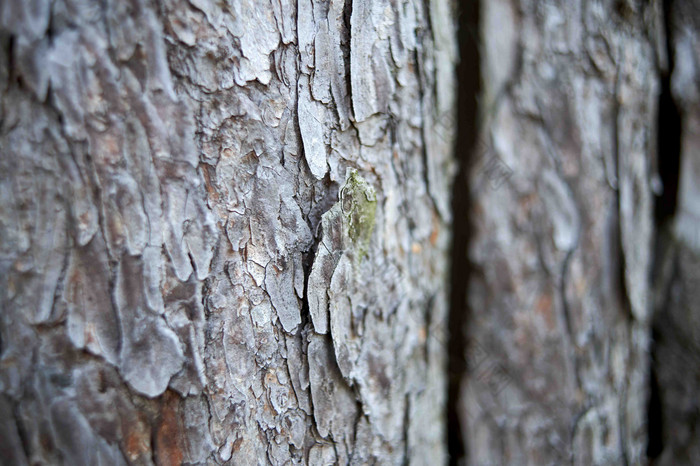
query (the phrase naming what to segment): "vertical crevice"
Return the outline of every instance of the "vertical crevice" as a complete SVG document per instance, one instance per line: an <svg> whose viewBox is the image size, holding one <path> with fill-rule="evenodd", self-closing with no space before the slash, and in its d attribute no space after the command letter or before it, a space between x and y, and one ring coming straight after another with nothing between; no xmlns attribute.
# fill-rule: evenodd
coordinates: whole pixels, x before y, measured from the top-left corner
<svg viewBox="0 0 700 466"><path fill-rule="evenodd" d="M467 344L465 331L469 316L467 301L467 292L471 269L468 258L468 245L472 230L468 214L471 201L468 184L468 172L476 144L478 131L478 98L481 86L480 54L479 47L479 23L480 1L475 1L458 2L458 27L459 63L457 69L458 92L455 155L458 165L458 169L452 193L453 229L453 241L451 250L449 327L448 354L447 437L450 464L463 464L467 446L464 440L464 434L460 420L460 406L459 402L460 386L467 369L465 353Z"/></svg>
<svg viewBox="0 0 700 466"><path fill-rule="evenodd" d="M654 252L654 265L651 270L657 270L661 265L665 248L663 243L668 240L663 232L676 213L678 188L680 179L682 127L682 113L672 94L671 83L675 62L672 37L674 28L672 19L675 0L663 0L663 17L665 33L665 42L668 65L667 69L659 69L661 86L658 104L657 129L657 142L658 174L661 180L662 192L656 196L654 212L656 237ZM656 370L657 358L656 346L659 335L655 323L664 318L658 314L664 312L663 307L653 309L652 334L649 363L649 396L647 408L647 457L652 461L660 456L664 448L663 435L663 401ZM663 292L657 286L653 293Z"/></svg>
<svg viewBox="0 0 700 466"><path fill-rule="evenodd" d="M32 459L32 452L30 440L30 434L27 430L24 420L22 416L19 407L19 403L15 404L12 404L12 411L14 418L18 436L21 443L22 450L27 460Z"/></svg>
<svg viewBox="0 0 700 466"><path fill-rule="evenodd" d="M351 47L351 32L352 28L351 21L353 5L351 0L346 0L343 6L344 39L345 46L342 47L343 59L346 71L344 79L347 92L347 101L349 104L349 109L353 119L354 119L354 113L353 96L351 76L351 57L350 53Z"/></svg>
<svg viewBox="0 0 700 466"><path fill-rule="evenodd" d="M653 459L659 457L663 449L663 438L662 433L663 429L662 420L662 409L658 381L654 364L654 359L652 355L649 379L649 400L647 412L647 424L648 440L646 453L648 458Z"/></svg>
<svg viewBox="0 0 700 466"><path fill-rule="evenodd" d="M410 407L411 409L410 400L410 395L407 393L405 396L405 402L403 424L403 444L404 448L403 455L403 460L402 464L406 466L410 464L409 434L410 426Z"/></svg>
<svg viewBox="0 0 700 466"><path fill-rule="evenodd" d="M681 142L681 112L673 97L671 89L671 78L675 63L671 37L672 31L671 17L673 5L673 0L664 0L663 9L666 37L666 52L668 59L668 68L661 71L661 88L658 105L657 134L658 169L663 188L661 194L656 198L655 211L655 219L657 227L660 227L675 214L679 181Z"/></svg>

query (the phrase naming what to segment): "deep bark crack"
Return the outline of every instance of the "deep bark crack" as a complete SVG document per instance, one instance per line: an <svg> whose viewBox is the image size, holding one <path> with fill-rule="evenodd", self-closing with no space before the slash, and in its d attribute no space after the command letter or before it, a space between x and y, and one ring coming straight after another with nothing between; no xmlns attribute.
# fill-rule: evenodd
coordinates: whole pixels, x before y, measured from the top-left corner
<svg viewBox="0 0 700 466"><path fill-rule="evenodd" d="M450 465L455 465L463 462L467 448L460 420L460 386L467 369L465 350L467 341L465 332L469 316L467 293L469 279L473 272L468 259L468 246L473 228L468 215L471 198L467 182L469 167L473 162L479 128L478 121L479 108L478 102L481 86L481 77L479 41L479 29L480 1L461 3L462 10L458 15L458 29L459 63L457 69L457 79L460 84L458 88L455 157L458 167L453 186L452 201L453 232L451 250L449 311L447 327L449 331L447 346L448 351L447 422L446 432Z"/></svg>
<svg viewBox="0 0 700 466"><path fill-rule="evenodd" d="M675 0L663 0L664 37L668 64L667 69L659 68L661 89L658 97L657 122L657 157L658 175L662 184L662 191L655 199L654 211L655 235L652 270L659 276L667 253L664 243L669 240L662 233L665 227L673 218L676 212L681 160L682 122L683 115L673 96L671 88L671 79L675 65L675 60L671 35L673 26L671 17ZM664 312L663 308L652 308L652 335L649 352L649 396L647 406L647 445L646 456L652 460L659 457L664 449L663 433L665 428L663 424L663 404L655 366L658 364L656 342L659 336L656 322L659 314ZM654 294L665 293L663 287L657 285ZM660 301L666 303L670 301L665 297Z"/></svg>

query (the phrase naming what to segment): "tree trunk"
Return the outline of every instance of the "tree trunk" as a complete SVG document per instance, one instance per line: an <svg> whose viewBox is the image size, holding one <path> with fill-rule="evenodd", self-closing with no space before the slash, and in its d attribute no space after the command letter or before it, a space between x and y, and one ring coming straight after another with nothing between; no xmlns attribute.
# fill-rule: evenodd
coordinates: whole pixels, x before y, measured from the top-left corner
<svg viewBox="0 0 700 466"><path fill-rule="evenodd" d="M665 129L667 136L660 145L660 161L668 186L657 214L662 228L658 237L655 278L654 360L653 371L656 394L656 426L651 426L654 442L650 444L650 456L659 458L656 464L668 465L683 464L696 464L700 458L700 405L698 401L700 390L700 259L700 36L700 7L692 2L669 1L667 6L668 62L664 77L665 95L659 121L661 132Z"/></svg>
<svg viewBox="0 0 700 466"><path fill-rule="evenodd" d="M7 0L0 2L0 102L1 282L0 451L9 464L293 463L427 463L444 459L445 354L442 333L446 314L447 248L449 244L454 44L452 18L447 1L277 0L271 2L149 1Z"/></svg>
<svg viewBox="0 0 700 466"><path fill-rule="evenodd" d="M465 427L463 434L469 464L641 464L645 459L649 324L651 315L650 284L653 219L652 181L655 173L656 111L659 84L657 64L662 52L663 32L660 2L569 2L566 8L545 2L497 0L481 3L481 64L483 83L478 144L467 178L470 191L469 216L472 231L467 254L472 273L466 298L469 308L466 357L468 372L462 383L461 413Z"/></svg>

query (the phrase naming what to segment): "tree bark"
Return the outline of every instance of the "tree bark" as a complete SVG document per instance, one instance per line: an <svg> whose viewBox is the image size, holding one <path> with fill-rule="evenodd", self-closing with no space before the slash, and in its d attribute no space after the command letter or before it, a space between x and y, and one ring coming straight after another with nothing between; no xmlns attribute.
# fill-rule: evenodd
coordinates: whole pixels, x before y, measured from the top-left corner
<svg viewBox="0 0 700 466"><path fill-rule="evenodd" d="M698 400L700 389L700 250L700 39L700 8L692 2L668 1L667 6L668 62L665 78L668 94L666 104L668 110L661 115L660 124L661 128L670 121L674 124L671 135L660 146L660 156L667 160L666 177L669 181L669 191L664 193L664 211L658 212L662 221L658 239L655 271L654 361L655 390L658 390L657 423L653 432L656 436L651 455L662 465L697 463L700 453L700 414Z"/></svg>
<svg viewBox="0 0 700 466"><path fill-rule="evenodd" d="M442 325L446 316L447 250L450 238L449 194L453 167L451 152L455 48L452 15L447 1L277 0L271 2L151 1L7 0L0 3L0 104L1 280L0 451L10 464L351 463L425 463L444 460L445 354Z"/></svg>
<svg viewBox="0 0 700 466"><path fill-rule="evenodd" d="M469 369L462 383L461 413L465 429L463 435L469 464L640 464L645 460L649 330L651 311L650 281L653 222L652 182L655 173L656 109L659 87L658 66L664 40L660 2L569 2L566 8L547 2L497 0L481 3L482 81L480 136L469 175L471 236L467 253L471 272L467 295L468 311L466 361Z"/></svg>

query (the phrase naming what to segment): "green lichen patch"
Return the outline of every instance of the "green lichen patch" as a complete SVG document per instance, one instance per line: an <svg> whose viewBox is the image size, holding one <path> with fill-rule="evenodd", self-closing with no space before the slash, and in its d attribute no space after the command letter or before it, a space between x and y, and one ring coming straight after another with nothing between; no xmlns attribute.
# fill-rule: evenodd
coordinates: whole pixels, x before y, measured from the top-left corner
<svg viewBox="0 0 700 466"><path fill-rule="evenodd" d="M340 201L348 236L351 240L353 248L357 251L360 260L367 254L371 237L374 227L377 203L376 193L373 187L352 168L346 173L346 180L340 192Z"/></svg>

